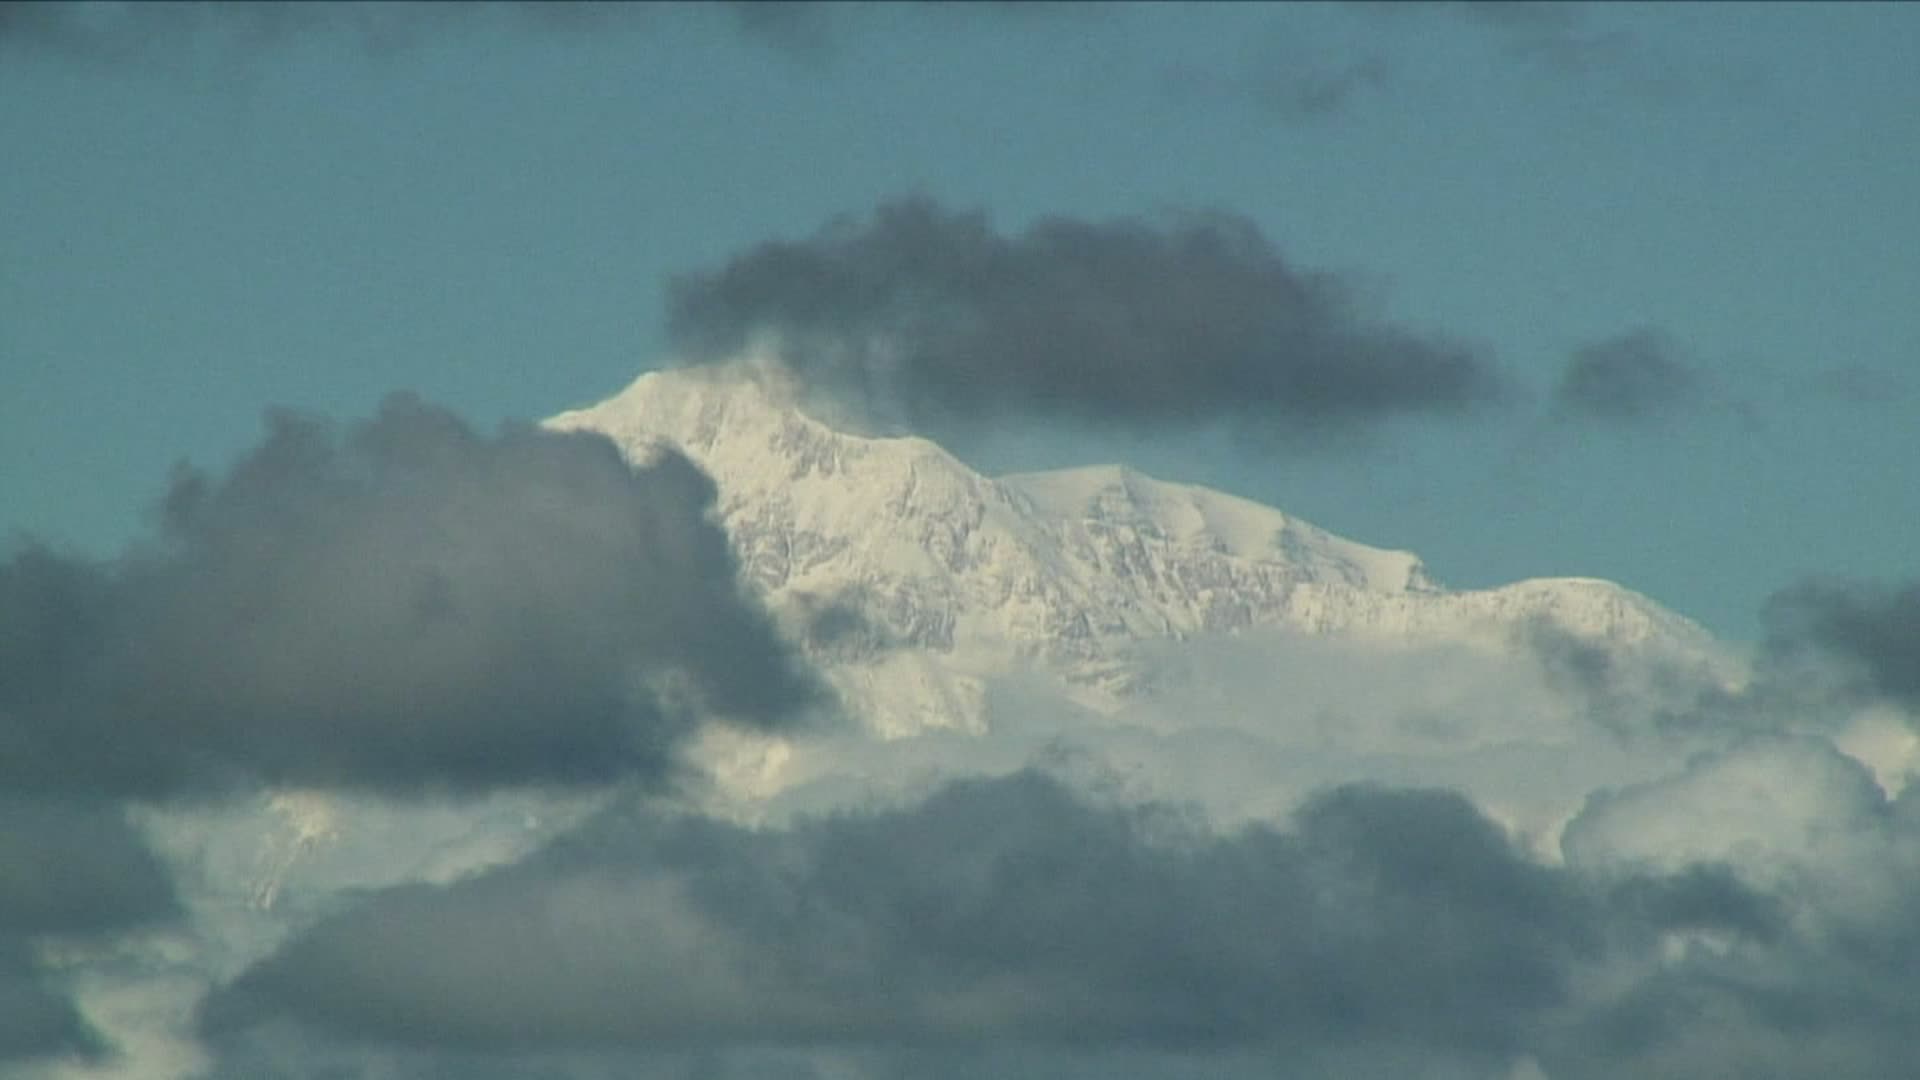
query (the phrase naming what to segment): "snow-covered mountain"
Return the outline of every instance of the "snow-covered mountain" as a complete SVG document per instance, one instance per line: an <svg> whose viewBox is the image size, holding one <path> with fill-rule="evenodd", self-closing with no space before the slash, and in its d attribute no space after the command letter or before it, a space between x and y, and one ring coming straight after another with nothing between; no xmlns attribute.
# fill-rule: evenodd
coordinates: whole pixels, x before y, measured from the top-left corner
<svg viewBox="0 0 1920 1080"><path fill-rule="evenodd" d="M683 792L710 813L766 822L928 787L934 778L1083 761L1097 778L1122 777L1151 797L1193 800L1223 821L1280 818L1308 791L1358 777L1460 788L1550 859L1561 827L1592 790L1655 777L1674 759L1672 745L1613 738L1589 724L1579 696L1545 685L1537 658L1514 650L1545 623L1603 656L1689 664L1718 652L1706 632L1627 589L1591 579L1530 580L1487 591L1450 590L1431 580L1416 555L1348 541L1275 509L1205 488L1165 483L1116 465L987 478L926 439L859 435L800 405L775 374L751 368L648 373L609 401L550 419L553 428L604 432L634 461L675 445L715 478L717 507L747 581L831 682L866 730L818 732L791 740L713 729L694 750L712 785ZM174 870L191 925L188 961L155 959L157 975L122 999L87 990L88 1012L115 1041L193 1059L190 1026L175 1007L146 1009L141 1001L186 1001L246 968L349 896L408 882L449 882L521 857L593 813L606 792L505 791L476 802L422 805L322 792L279 791L246 806L156 807L140 815L156 849Z"/></svg>
<svg viewBox="0 0 1920 1080"><path fill-rule="evenodd" d="M1434 583L1416 555L1348 541L1270 507L1205 488L1162 482L1117 465L987 478L925 438L854 435L814 418L774 372L743 367L653 372L601 404L553 417L552 428L603 432L634 461L673 445L707 470L717 482L719 513L750 585L792 629L856 713L888 737L942 728L981 731L985 679L1015 671L1059 678L1078 701L1103 712L1117 708L1139 689L1141 644L1263 627L1394 641L1451 641L1505 648L1520 627L1541 619L1580 639L1623 650L1658 650L1692 658L1711 651L1705 631L1628 589L1592 579L1538 579L1489 590L1453 591Z"/></svg>

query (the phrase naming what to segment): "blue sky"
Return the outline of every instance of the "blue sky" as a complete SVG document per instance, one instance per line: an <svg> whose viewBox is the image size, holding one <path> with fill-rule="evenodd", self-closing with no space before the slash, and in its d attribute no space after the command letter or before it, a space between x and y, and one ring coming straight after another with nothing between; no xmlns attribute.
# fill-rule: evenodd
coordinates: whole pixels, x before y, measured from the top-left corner
<svg viewBox="0 0 1920 1080"><path fill-rule="evenodd" d="M1345 275L1363 302L1389 322L1471 343L1512 374L1529 395L1493 416L1397 423L1345 453L1282 454L1208 438L1009 428L955 451L994 471L1110 460L1260 498L1360 541L1420 551L1440 580L1468 587L1545 574L1611 577L1737 639L1754 638L1766 596L1808 573L1897 580L1914 576L1920 521L1920 202L1920 9L1904 5L1465 5L624 8L555 13L528 7L84 10L0 20L0 528L108 555L137 535L175 460L218 466L257 440L266 406L362 417L390 390L412 389L488 425L597 401L669 357L662 289L772 239L805 239L830 220L913 194L987 216L1009 235L1048 215L1102 222L1197 208L1247 217L1293 265ZM1640 333L1685 385L1627 416L1580 416L1556 406L1555 386L1580 351Z"/></svg>

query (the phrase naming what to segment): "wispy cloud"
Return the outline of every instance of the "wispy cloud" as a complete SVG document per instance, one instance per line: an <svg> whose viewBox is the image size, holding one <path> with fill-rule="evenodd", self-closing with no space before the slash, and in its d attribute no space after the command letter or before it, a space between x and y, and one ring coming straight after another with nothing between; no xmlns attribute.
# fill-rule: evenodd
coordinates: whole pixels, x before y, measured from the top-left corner
<svg viewBox="0 0 1920 1080"><path fill-rule="evenodd" d="M1553 406L1561 417L1590 422L1654 426L1673 422L1689 414L1704 411L1716 403L1716 396L1706 375L1698 367L1681 358L1672 338L1651 329L1640 329L1578 348L1563 370L1553 392Z"/></svg>

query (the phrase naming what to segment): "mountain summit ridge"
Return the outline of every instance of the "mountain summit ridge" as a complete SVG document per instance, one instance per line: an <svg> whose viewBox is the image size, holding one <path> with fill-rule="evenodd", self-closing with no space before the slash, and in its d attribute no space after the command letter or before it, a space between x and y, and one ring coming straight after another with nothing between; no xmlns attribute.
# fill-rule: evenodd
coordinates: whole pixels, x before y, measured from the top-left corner
<svg viewBox="0 0 1920 1080"><path fill-rule="evenodd" d="M674 446L712 475L718 490L716 512L738 555L744 582L781 616L858 714L885 735L905 735L936 728L982 729L986 679L1032 669L1059 678L1088 706L1109 711L1138 690L1133 658L1139 643L1260 628L1388 640L1452 640L1502 648L1526 622L1544 620L1575 637L1619 648L1670 647L1697 654L1711 641L1703 629L1629 589L1593 578L1532 579L1486 590L1449 590L1431 580L1417 555L1349 541L1264 504L1200 486L1165 482L1116 464L987 477L924 437L859 435L825 424L774 369L741 367L651 371L602 403L555 416L548 427L604 433L633 461Z"/></svg>

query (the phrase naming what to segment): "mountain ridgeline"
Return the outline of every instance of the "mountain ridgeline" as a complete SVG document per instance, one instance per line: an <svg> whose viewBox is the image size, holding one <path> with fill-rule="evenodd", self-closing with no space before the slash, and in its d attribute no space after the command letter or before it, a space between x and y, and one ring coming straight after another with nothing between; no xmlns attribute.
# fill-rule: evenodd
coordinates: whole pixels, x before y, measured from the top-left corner
<svg viewBox="0 0 1920 1080"><path fill-rule="evenodd" d="M1205 488L1158 481L1119 465L984 477L925 438L853 435L813 417L774 374L752 369L649 372L603 403L552 418L551 428L603 432L636 462L670 445L706 469L718 486L717 511L737 554L744 578L827 674L853 712L880 735L903 736L936 729L983 730L986 681L1015 672L1057 679L1082 705L1109 712L1143 691L1142 646L1260 628L1385 642L1446 642L1510 649L1520 628L1545 623L1572 638L1613 649L1699 657L1711 651L1711 639L1695 624L1620 586L1588 578L1535 579L1487 590L1449 590L1432 580L1416 555L1348 541L1270 507Z"/></svg>

